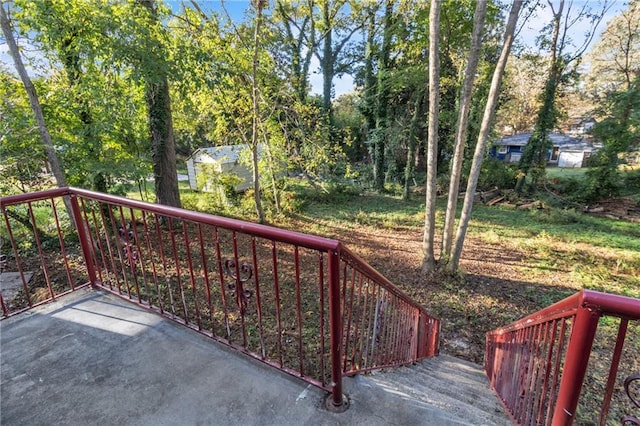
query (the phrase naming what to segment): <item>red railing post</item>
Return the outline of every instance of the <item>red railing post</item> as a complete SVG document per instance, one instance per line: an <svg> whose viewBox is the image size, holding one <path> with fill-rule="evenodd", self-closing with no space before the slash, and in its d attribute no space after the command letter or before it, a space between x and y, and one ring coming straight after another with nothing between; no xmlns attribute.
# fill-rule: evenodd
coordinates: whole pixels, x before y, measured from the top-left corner
<svg viewBox="0 0 640 426"><path fill-rule="evenodd" d="M326 406L328 410L335 412L344 412L348 407L348 401L344 396L342 392L342 378L341 355L342 333L342 319L340 297L340 275L339 271L340 261L339 252L336 250L328 250L329 308L330 346L332 386L332 393L326 401Z"/></svg>
<svg viewBox="0 0 640 426"><path fill-rule="evenodd" d="M600 315L599 311L585 307L580 304L575 317L567 349L562 376L552 422L553 426L566 425L571 425L573 422L588 364L589 358L596 332Z"/></svg>
<svg viewBox="0 0 640 426"><path fill-rule="evenodd" d="M78 236L89 280L92 286L96 284L97 278L95 267L93 260L93 248L88 233L87 225L82 216L76 195L69 196L72 209L73 218Z"/></svg>

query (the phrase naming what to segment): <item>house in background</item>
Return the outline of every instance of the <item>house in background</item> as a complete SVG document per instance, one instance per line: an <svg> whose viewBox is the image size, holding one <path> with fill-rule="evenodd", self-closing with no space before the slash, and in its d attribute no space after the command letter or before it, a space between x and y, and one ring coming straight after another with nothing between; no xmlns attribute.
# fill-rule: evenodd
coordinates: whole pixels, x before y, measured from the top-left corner
<svg viewBox="0 0 640 426"><path fill-rule="evenodd" d="M240 162L241 153L250 149L247 144L229 145L196 149L186 160L190 188L197 191L212 192L216 190L212 184L214 180L202 174L211 173L230 174L239 177L239 182L234 186L235 192L242 192L247 190L252 184L252 172L250 168Z"/></svg>
<svg viewBox="0 0 640 426"><path fill-rule="evenodd" d="M589 117L573 117L569 122L566 130L569 135L574 136L579 136L584 135L590 133L591 129L595 126L596 122L595 118Z"/></svg>
<svg viewBox="0 0 640 426"><path fill-rule="evenodd" d="M583 167L587 158L597 151L600 145L588 140L571 137L560 133L549 133L548 136L551 140L553 147L549 150L547 159L548 165L568 168ZM510 163L518 163L531 136L531 133L522 133L498 139L489 150L489 155L502 161Z"/></svg>

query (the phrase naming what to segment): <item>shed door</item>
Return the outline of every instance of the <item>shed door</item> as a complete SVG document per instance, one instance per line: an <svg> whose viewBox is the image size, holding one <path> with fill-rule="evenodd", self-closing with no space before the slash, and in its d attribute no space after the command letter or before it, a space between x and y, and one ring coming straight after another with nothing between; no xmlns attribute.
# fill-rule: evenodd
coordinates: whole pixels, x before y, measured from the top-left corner
<svg viewBox="0 0 640 426"><path fill-rule="evenodd" d="M560 152L558 162L558 167L565 168L575 168L582 167L583 156L583 152L579 151L564 151Z"/></svg>

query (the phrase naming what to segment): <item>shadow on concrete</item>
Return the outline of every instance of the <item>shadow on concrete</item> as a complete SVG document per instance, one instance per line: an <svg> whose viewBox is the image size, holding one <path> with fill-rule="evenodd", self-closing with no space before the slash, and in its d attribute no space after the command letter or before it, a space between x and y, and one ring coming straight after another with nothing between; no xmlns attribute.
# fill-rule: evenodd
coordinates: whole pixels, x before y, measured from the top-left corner
<svg viewBox="0 0 640 426"><path fill-rule="evenodd" d="M351 406L345 413L335 414L324 410L325 392L231 350L193 331L148 312L114 296L90 289L84 289L44 306L0 322L1 367L0 420L1 425L85 425L89 424L116 425L356 425L468 424L468 421L422 401L384 390L370 377L345 378L345 392L350 396Z"/></svg>

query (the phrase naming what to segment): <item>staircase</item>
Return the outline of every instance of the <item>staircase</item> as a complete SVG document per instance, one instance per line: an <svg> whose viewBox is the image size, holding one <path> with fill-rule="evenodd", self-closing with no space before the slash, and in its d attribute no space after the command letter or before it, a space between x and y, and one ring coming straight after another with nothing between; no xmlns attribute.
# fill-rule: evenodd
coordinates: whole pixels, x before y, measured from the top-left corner
<svg viewBox="0 0 640 426"><path fill-rule="evenodd" d="M344 413L332 413L324 408L326 392L231 350L175 323L103 291L85 288L62 297L51 303L0 322L0 343L3 349L0 372L0 423L4 425L23 424L117 425L126 424L138 425L219 424L244 426L253 425L387 426L392 425L509 425L495 397L489 390L479 366L444 355L406 367L389 368L375 373L345 378L344 389L351 405Z"/></svg>
<svg viewBox="0 0 640 426"><path fill-rule="evenodd" d="M387 392L419 404L429 405L441 411L438 424L507 425L512 424L494 393L490 390L487 378L480 365L474 364L460 359L445 355L441 355L434 358L427 359L408 367L399 367L377 372L365 378L370 384Z"/></svg>

